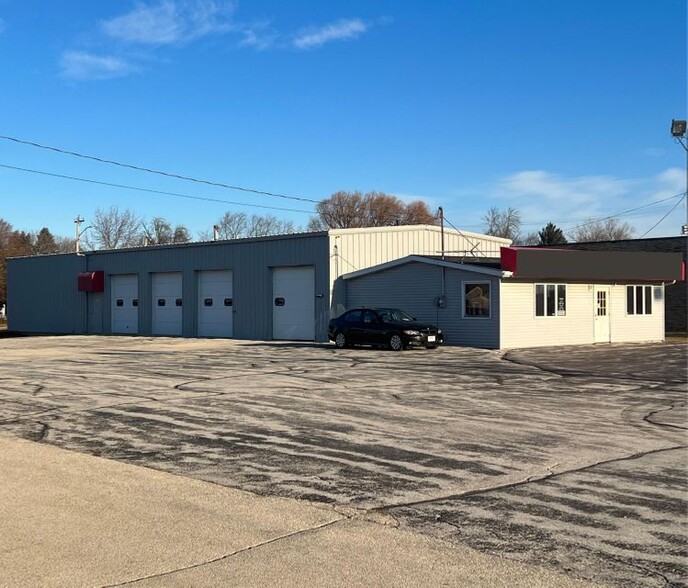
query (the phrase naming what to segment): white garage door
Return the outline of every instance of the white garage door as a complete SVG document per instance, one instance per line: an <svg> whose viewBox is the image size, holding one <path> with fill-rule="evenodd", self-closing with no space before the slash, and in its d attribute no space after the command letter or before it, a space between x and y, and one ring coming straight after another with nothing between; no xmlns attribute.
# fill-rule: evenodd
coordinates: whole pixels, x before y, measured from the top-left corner
<svg viewBox="0 0 688 588"><path fill-rule="evenodd" d="M199 306L198 321L198 337L233 337L233 283L231 270L219 270L217 271L199 271L199 294L198 296Z"/></svg>
<svg viewBox="0 0 688 588"><path fill-rule="evenodd" d="M152 296L153 320L152 329L154 335L163 335L182 336L182 275L179 271L172 273L152 273Z"/></svg>
<svg viewBox="0 0 688 588"><path fill-rule="evenodd" d="M138 334L138 276L134 274L131 275L115 275L111 276L110 284L111 290L111 329L112 333L123 334L121 333Z"/></svg>
<svg viewBox="0 0 688 588"><path fill-rule="evenodd" d="M304 266L300 267L273 268L273 338L289 340L315 340L315 299L314 270L313 266Z"/></svg>

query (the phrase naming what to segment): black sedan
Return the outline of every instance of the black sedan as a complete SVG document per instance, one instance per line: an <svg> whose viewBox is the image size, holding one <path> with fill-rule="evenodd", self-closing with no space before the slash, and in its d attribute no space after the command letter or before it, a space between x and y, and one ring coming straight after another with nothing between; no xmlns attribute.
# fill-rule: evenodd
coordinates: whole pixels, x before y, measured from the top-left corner
<svg viewBox="0 0 688 588"><path fill-rule="evenodd" d="M424 346L429 349L435 348L444 341L442 331L432 324L420 322L402 310L394 308L356 308L346 312L337 318L330 320L328 331L329 339L333 341L339 349L358 344L388 347L397 352L409 346Z"/></svg>

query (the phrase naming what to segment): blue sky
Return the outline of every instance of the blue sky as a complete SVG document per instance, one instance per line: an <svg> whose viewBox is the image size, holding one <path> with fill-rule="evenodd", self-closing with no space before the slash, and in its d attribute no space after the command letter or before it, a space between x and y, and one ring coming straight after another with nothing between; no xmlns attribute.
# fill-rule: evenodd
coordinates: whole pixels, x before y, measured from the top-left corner
<svg viewBox="0 0 688 588"><path fill-rule="evenodd" d="M318 201L338 190L381 191L443 207L449 221L460 228L481 231L481 218L489 207L520 209L526 231L537 230L550 220L563 228L681 194L685 189L685 152L668 134L671 118L686 118L686 5L684 0L579 0L572 2L545 0L460 0L236 1L206 0L76 1L0 0L0 134L136 165ZM307 201L259 196L142 173L0 140L0 165L235 202L207 202L94 185L0 167L0 216L24 231L48 226L56 235L72 235L77 213L91 219L96 209L116 205L148 218L159 215L196 233L208 229L227 210L273 214L305 226L314 205ZM677 197L625 216L640 237L676 204ZM686 213L683 203L647 236L678 235Z"/></svg>

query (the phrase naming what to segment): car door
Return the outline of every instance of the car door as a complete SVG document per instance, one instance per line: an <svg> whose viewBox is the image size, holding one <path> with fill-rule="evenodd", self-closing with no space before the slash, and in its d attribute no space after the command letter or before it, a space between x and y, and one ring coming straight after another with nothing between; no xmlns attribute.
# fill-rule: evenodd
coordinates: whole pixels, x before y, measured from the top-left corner
<svg viewBox="0 0 688 588"><path fill-rule="evenodd" d="M367 310L363 312L363 323L361 331L361 336L365 339L365 343L373 345L385 344L383 330L383 326L376 312L372 310Z"/></svg>
<svg viewBox="0 0 688 588"><path fill-rule="evenodd" d="M363 343L362 338L362 310L353 310L344 315L344 333L350 344Z"/></svg>

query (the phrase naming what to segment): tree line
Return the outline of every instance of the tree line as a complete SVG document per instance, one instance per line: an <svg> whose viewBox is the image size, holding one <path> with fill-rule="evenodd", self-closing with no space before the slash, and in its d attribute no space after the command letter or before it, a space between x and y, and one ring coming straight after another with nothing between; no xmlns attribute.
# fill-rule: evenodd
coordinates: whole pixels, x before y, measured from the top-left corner
<svg viewBox="0 0 688 588"><path fill-rule="evenodd" d="M438 215L431 212L426 202L417 200L407 203L395 196L379 192L368 193L339 191L317 203L316 212L309 220L306 227L298 227L291 221L280 219L274 216L227 211L212 226L198 234L198 241L208 241L218 238L223 240L335 229L440 223ZM114 206L106 209L98 209L84 231L79 245L86 250L113 249L187 243L193 240L187 226L174 224L159 215L147 221L129 209L122 210ZM565 233L551 221L539 231L523 234L520 211L512 208L502 209L491 207L483 217L483 232L489 235L511 239L516 245L556 245L574 242L617 240L631 238L634 229L627 223L614 218L587 222ZM0 305L6 303L7 287L6 258L13 257L76 252L76 238L54 236L46 226L35 232L16 231L9 222L0 218Z"/></svg>
<svg viewBox="0 0 688 588"><path fill-rule="evenodd" d="M521 215L519 211L510 207L502 210L492 206L483 217L484 232L489 235L511 239L517 245L560 245L569 242L579 242L610 241L628 239L633 236L634 230L630 224L617 218L610 218L598 220L590 220L568 231L568 239L562 229L558 228L554 223L549 222L539 231L524 234L521 232L522 224Z"/></svg>

